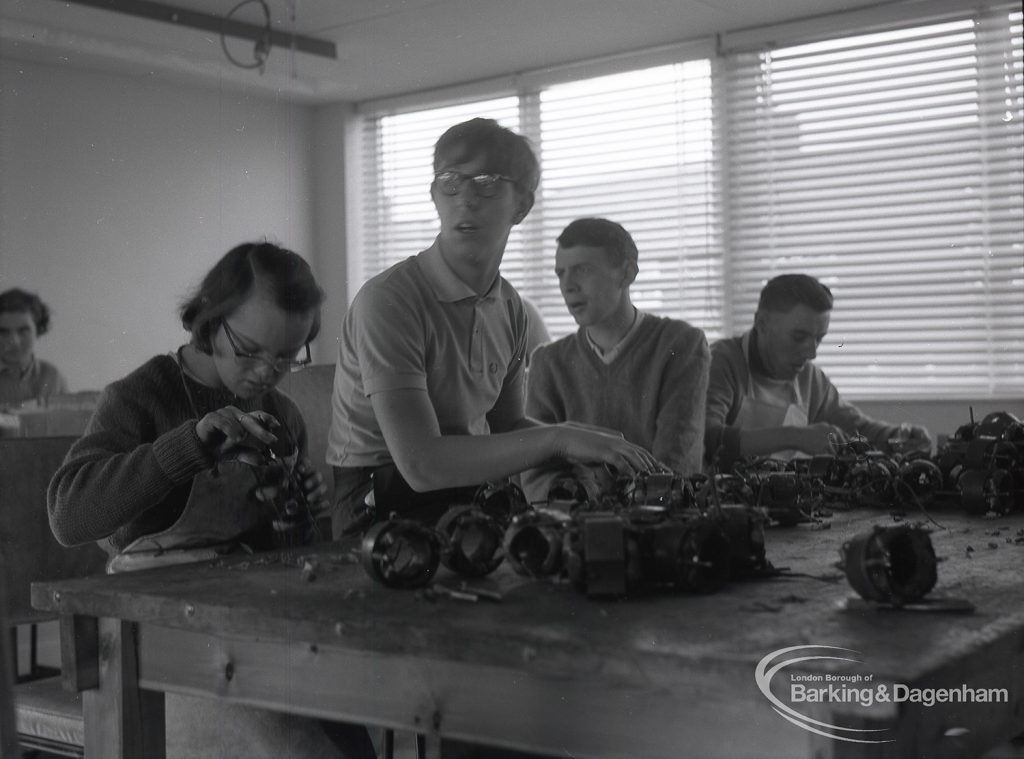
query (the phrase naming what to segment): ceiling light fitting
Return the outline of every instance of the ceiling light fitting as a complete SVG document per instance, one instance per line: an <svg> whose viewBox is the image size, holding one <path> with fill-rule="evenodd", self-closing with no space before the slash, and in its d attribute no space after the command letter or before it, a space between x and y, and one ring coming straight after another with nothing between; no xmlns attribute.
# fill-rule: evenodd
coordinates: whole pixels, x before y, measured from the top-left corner
<svg viewBox="0 0 1024 759"><path fill-rule="evenodd" d="M337 59L336 44L331 41L271 30L269 9L263 0L242 0L224 17L212 15L145 0L62 0L67 2L220 34L224 53L234 65L244 68L263 68L272 46L332 59ZM254 63L248 64L239 62L228 52L225 37L232 37L254 41ZM265 24L259 25L233 20L232 15L249 2L258 2L264 11Z"/></svg>

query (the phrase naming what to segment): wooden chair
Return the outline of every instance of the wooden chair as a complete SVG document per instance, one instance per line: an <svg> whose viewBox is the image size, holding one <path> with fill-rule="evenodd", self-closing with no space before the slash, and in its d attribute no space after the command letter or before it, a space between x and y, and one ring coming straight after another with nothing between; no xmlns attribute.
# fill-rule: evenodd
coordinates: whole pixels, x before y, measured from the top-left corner
<svg viewBox="0 0 1024 759"><path fill-rule="evenodd" d="M321 473L329 489L332 485L333 475L325 460L328 435L332 413L331 402L334 378L334 364L314 364L301 371L285 375L278 388L293 400L301 413L306 425L309 458Z"/></svg>
<svg viewBox="0 0 1024 759"><path fill-rule="evenodd" d="M68 549L57 544L49 528L46 505L46 490L50 479L62 461L75 436L30 438L0 438L0 553L2 557L0 576L7 590L0 611L5 619L2 637L14 644L6 662L18 673L17 649L18 627L27 627L31 633L30 669L14 687L18 739L22 746L65 756L82 756L84 746L80 694L63 691L59 672L50 674L38 664L36 624L53 618L30 607L31 582L103 573L106 557L94 544Z"/></svg>

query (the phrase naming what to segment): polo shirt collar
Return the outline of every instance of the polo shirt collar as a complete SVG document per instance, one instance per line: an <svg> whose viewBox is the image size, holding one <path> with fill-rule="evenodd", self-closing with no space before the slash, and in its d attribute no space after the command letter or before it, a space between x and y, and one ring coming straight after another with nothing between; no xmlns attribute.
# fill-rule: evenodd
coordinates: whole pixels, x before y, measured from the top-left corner
<svg viewBox="0 0 1024 759"><path fill-rule="evenodd" d="M437 300L443 302L454 302L468 298L481 299L504 298L503 280L499 274L485 295L480 296L467 284L460 279L446 262L441 254L439 243L436 238L432 245L417 255L417 262Z"/></svg>

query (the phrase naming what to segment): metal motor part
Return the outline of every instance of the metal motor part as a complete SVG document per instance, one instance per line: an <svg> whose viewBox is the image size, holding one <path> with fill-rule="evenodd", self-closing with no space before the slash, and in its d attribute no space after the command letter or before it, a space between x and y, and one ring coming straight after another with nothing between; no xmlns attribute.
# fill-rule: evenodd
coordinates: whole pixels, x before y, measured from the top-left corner
<svg viewBox="0 0 1024 759"><path fill-rule="evenodd" d="M642 572L644 580L659 584L667 584L682 592L691 593L711 593L720 589L729 578L732 554L729 538L718 521L704 516L683 520L669 520L644 530L640 538L641 542Z"/></svg>
<svg viewBox="0 0 1024 759"><path fill-rule="evenodd" d="M504 559L503 543L504 529L498 519L476 506L456 506L445 513L437 523L437 530L444 538L441 560L444 565L457 573L471 577L482 577L494 571Z"/></svg>
<svg viewBox="0 0 1024 759"><path fill-rule="evenodd" d="M588 495L584 485L574 476L562 476L557 478L551 483L547 495L547 502L549 506L569 512L586 505L588 501Z"/></svg>
<svg viewBox="0 0 1024 759"><path fill-rule="evenodd" d="M372 526L363 537L361 545L361 559L363 567L373 579L390 588L408 589L422 587L428 584L434 577L441 560L442 548L440 537L436 530L417 521L393 518Z"/></svg>
<svg viewBox="0 0 1024 759"><path fill-rule="evenodd" d="M516 573L529 577L549 577L559 574L563 568L563 537L565 529L565 521L543 512L530 512L515 518L506 530L503 544L505 555Z"/></svg>
<svg viewBox="0 0 1024 759"><path fill-rule="evenodd" d="M1024 488L1019 488L1013 472L1003 469L993 469L986 471L975 469L966 469L960 474L957 484L963 506L970 513L981 515L989 512L1004 515L1013 511L1019 493L1024 492Z"/></svg>
<svg viewBox="0 0 1024 759"><path fill-rule="evenodd" d="M806 519L807 515L803 507L807 488L794 472L786 472L772 471L760 481L757 496L757 506L762 509L768 518L783 526L792 526Z"/></svg>
<svg viewBox="0 0 1024 759"><path fill-rule="evenodd" d="M741 504L722 504L709 514L717 520L725 533L729 543L730 554L729 563L729 576L734 579L754 576L772 570L771 563L766 559L765 529L766 517L753 509Z"/></svg>
<svg viewBox="0 0 1024 759"><path fill-rule="evenodd" d="M908 493L912 494L918 504L924 505L930 504L943 485L943 476L942 472L937 464L927 459L918 458L905 460L899 467L899 480Z"/></svg>
<svg viewBox="0 0 1024 759"><path fill-rule="evenodd" d="M503 527L507 526L513 517L527 510L528 504L522 489L510 480L498 483L487 483L478 490L473 499L473 505L495 520Z"/></svg>
<svg viewBox="0 0 1024 759"><path fill-rule="evenodd" d="M628 506L652 507L663 509L670 512L677 512L694 504L694 496L692 484L687 480L671 472L664 473L642 473L637 475L628 487L626 500Z"/></svg>
<svg viewBox="0 0 1024 759"><path fill-rule="evenodd" d="M609 512L591 512L577 518L565 535L564 541L566 561L570 581L578 591L592 597L625 595L639 582L641 575L638 545L626 521L619 515Z"/></svg>
<svg viewBox="0 0 1024 759"><path fill-rule="evenodd" d="M900 605L917 601L930 592L937 582L937 561L928 530L907 525L889 527L878 526L867 532L859 534L841 547L841 565L851 586L866 600Z"/></svg>

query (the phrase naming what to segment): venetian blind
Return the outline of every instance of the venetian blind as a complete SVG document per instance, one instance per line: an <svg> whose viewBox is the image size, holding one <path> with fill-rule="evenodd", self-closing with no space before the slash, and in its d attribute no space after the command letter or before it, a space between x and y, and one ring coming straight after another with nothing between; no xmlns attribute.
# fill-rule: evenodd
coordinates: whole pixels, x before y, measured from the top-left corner
<svg viewBox="0 0 1024 759"><path fill-rule="evenodd" d="M703 58L625 71L548 86L519 87L515 96L398 113L366 113L362 127L363 280L431 243L438 227L430 196L432 146L446 127L475 116L488 116L530 138L541 164L541 182L533 209L525 221L513 230L503 259L502 274L538 307L555 339L576 329L560 295L554 271L555 238L572 219L587 215L605 216L622 224L633 234L640 251L640 274L633 288L634 303L652 312L690 320L713 335L721 332L721 260L714 157L710 60Z"/></svg>
<svg viewBox="0 0 1024 759"><path fill-rule="evenodd" d="M835 299L830 332L817 360L848 397L1019 397L1024 391L1024 102L1020 5L1016 4L864 33L729 55L723 96L729 121L727 195L732 310L737 331L750 323L762 283L777 273L800 271L815 274L832 289Z"/></svg>

